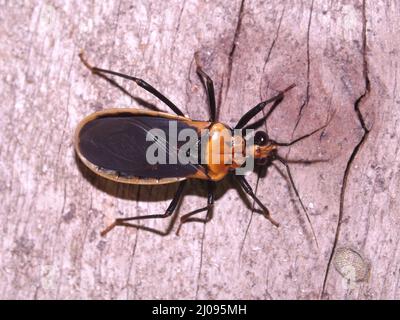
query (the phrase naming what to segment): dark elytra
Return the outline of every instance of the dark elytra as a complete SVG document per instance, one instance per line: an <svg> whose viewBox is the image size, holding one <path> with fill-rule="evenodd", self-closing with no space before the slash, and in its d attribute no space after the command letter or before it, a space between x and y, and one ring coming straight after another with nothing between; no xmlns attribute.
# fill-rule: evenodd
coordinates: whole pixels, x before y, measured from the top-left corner
<svg viewBox="0 0 400 320"><path fill-rule="evenodd" d="M87 123L83 126L79 134L79 148L82 155L92 163L102 169L115 171L118 175L126 177L135 177L143 179L150 178L159 179L169 177L185 177L194 174L197 170L196 166L188 164L171 164L167 163L162 165L156 164L149 164L146 158L146 151L150 145L155 142L146 140L146 135L149 129L154 128L161 129L166 135L166 140L169 141L169 121L175 121L177 124L177 133L184 129L190 128L196 130L187 123L160 117L143 116L126 113L116 114L102 116ZM178 151L183 142L178 141L177 147Z"/></svg>

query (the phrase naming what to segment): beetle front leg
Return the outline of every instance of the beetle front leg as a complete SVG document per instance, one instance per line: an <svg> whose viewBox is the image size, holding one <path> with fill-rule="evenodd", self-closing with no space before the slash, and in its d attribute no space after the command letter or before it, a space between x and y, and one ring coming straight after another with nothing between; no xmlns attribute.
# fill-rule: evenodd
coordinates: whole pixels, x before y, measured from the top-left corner
<svg viewBox="0 0 400 320"><path fill-rule="evenodd" d="M254 193L250 185L244 177L245 176L241 176L237 175L236 178L239 182L243 190L260 206L263 211L264 216L271 222L274 226L279 227L279 223L277 222L272 218L268 209L257 197Z"/></svg>
<svg viewBox="0 0 400 320"><path fill-rule="evenodd" d="M117 226L121 226L137 228L138 227L127 222L127 221L147 219L156 218L165 218L171 216L174 212L181 198L183 193L184 187L187 181L185 180L181 182L180 183L178 189L175 194L170 204L166 210L165 214L148 215L132 217L124 218L118 218L109 226L101 232L101 236L104 236L109 232L115 227Z"/></svg>

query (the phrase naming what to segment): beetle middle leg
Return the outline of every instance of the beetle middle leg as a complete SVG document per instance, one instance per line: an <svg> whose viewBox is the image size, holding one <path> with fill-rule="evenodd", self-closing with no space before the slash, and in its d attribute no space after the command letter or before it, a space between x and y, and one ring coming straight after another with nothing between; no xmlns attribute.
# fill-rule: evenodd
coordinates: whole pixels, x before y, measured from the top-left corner
<svg viewBox="0 0 400 320"><path fill-rule="evenodd" d="M211 181L207 181L208 192L207 205L208 206L198 209L197 209L182 216L180 220L180 223L176 232L176 235L179 235L180 230L182 226L184 223L193 222L199 222L206 223L210 221L212 217L212 210L214 205L215 191L215 182ZM207 211L206 217L204 218L190 218L194 215L205 211Z"/></svg>
<svg viewBox="0 0 400 320"><path fill-rule="evenodd" d="M127 222L127 221L147 219L158 218L165 218L171 216L174 212L181 198L183 193L184 187L187 181L181 181L175 194L170 204L166 210L164 214L158 214L138 216L125 218L118 218L109 226L101 232L101 236L105 236L109 232L116 226L121 226L132 227L136 228L138 227Z"/></svg>
<svg viewBox="0 0 400 320"><path fill-rule="evenodd" d="M213 82L211 78L204 72L199 64L197 64L197 69L196 71L202 82L205 87L208 97L209 104L210 110L210 117L209 121L211 122L215 122L216 120L216 109L215 94Z"/></svg>
<svg viewBox="0 0 400 320"><path fill-rule="evenodd" d="M110 70L95 67L91 65L85 60L83 56L83 52L80 52L79 56L83 64L95 74L102 74L104 73L113 75L129 80L134 81L138 85L155 96L163 102L173 110L177 115L184 116L184 113L173 103L164 95L148 83L142 79L131 76L121 73Z"/></svg>
<svg viewBox="0 0 400 320"><path fill-rule="evenodd" d="M239 182L243 190L260 206L263 211L264 216L274 225L279 228L279 223L277 222L273 219L272 218L268 209L257 197L253 191L250 185L247 181L244 176L239 175L235 175L235 177Z"/></svg>

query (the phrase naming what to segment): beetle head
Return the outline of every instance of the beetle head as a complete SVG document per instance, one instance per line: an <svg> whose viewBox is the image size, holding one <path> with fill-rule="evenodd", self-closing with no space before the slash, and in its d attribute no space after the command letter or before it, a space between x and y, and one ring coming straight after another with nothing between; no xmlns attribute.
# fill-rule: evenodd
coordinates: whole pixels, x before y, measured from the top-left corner
<svg viewBox="0 0 400 320"><path fill-rule="evenodd" d="M277 146L269 139L268 134L264 131L257 131L254 136L254 157L256 161L257 164L261 165L266 163L267 162L269 157L274 153L277 148Z"/></svg>

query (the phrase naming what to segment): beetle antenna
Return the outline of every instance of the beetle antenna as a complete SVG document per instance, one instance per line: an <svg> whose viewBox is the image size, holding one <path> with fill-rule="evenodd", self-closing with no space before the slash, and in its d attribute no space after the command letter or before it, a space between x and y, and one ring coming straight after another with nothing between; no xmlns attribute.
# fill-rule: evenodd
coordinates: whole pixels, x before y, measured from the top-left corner
<svg viewBox="0 0 400 320"><path fill-rule="evenodd" d="M305 139L313 135L319 131L326 128L328 124L326 124L322 126L311 132L296 139L292 141L288 142L278 142L271 139L270 141L275 145L280 146L285 146L285 147L294 145L295 144L300 141Z"/></svg>
<svg viewBox="0 0 400 320"><path fill-rule="evenodd" d="M282 163L285 167L291 184L299 201L307 219L311 229L317 248L319 249L319 245L318 242L312 223L307 210L304 204L294 183L294 182L289 166L286 162L286 160L278 155L275 155L275 159Z"/></svg>
<svg viewBox="0 0 400 320"><path fill-rule="evenodd" d="M302 140L307 138L324 129L329 125L333 118L335 114L335 111L333 111L329 117L324 125L316 129L311 132L300 137L292 141L288 142L278 142L271 139L270 140L272 143L278 146L283 146L288 147L286 146L291 146Z"/></svg>

